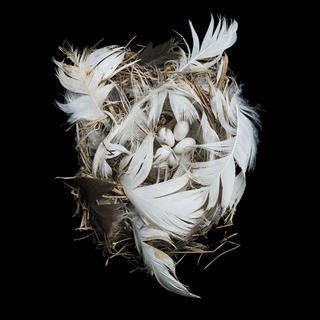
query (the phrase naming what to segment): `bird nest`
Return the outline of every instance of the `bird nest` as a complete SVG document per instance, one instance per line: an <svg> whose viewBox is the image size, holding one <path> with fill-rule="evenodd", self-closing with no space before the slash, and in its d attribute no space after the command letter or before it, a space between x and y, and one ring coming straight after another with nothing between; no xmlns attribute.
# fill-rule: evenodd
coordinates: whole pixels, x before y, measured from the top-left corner
<svg viewBox="0 0 320 320"><path fill-rule="evenodd" d="M57 103L59 108L70 115L69 121L75 129L80 168L74 179L72 191L78 202L77 214L83 214L79 230L90 230L108 253L108 260L120 255L139 263L143 261L146 269L167 289L182 295L196 297L177 279L174 259L179 261L186 253L216 253L215 258L237 247L236 243L232 241L234 234L224 236L212 247L201 240L213 226L217 230L231 225L237 205L244 191L246 171L254 166L257 137L255 125L258 121L257 113L241 98L239 89L228 68L228 57L224 51L236 41L237 22L233 21L228 25L225 19L220 19L215 31L213 17L201 45L190 21L193 44L191 51L183 37L177 41L172 39L155 47L150 43L136 52L127 47L109 46L100 48L94 47L79 51L70 46L61 49L69 61L56 62L58 79L66 89L66 103ZM184 44L188 48L186 53L180 46ZM230 249L218 251L228 244Z"/></svg>

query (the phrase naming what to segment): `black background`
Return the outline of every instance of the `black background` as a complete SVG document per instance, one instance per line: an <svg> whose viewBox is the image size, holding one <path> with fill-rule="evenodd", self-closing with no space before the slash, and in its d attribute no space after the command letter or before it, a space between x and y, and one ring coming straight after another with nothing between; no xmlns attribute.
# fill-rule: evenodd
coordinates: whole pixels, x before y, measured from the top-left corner
<svg viewBox="0 0 320 320"><path fill-rule="evenodd" d="M303 277L296 265L301 244L294 235L290 221L297 219L297 213L285 205L294 195L286 191L290 189L289 172L285 165L290 146L284 145L278 138L283 126L283 115L288 105L282 84L283 78L292 77L290 48L297 26L292 10L285 10L273 5L238 5L212 1L208 3L175 2L167 3L96 3L38 6L31 9L32 13L25 16L20 30L16 35L22 43L31 65L35 64L32 72L37 81L37 87L25 82L29 89L27 98L34 112L32 118L24 121L33 136L33 145L26 148L30 177L37 189L25 187L31 194L24 212L27 217L30 243L26 249L21 238L17 256L25 254L26 285L19 284L17 289L25 295L29 295L31 288L37 295L27 307L36 311L41 304L47 314L65 312L73 314L101 314L107 317L111 309L122 316L126 314L143 317L166 316L195 311L202 315L207 312L213 317L218 313L227 318L232 315L252 316L258 319L267 314L271 316L280 310L285 313L299 307L290 303L301 296L298 285ZM227 51L230 66L238 82L243 85L243 96L254 106L259 106L262 123L256 169L248 174L246 191L238 207L233 230L239 233L235 240L242 246L238 249L222 257L204 271L205 262L197 266L197 258L189 257L177 266L177 274L182 283L189 285L191 292L202 296L201 300L180 297L165 290L152 278L139 271L130 273L133 267L121 258L112 260L108 267L104 267L104 259L91 240L73 241L82 234L73 230L80 224L79 219L72 218L76 206L69 189L60 180L55 180L55 176L73 176L78 170L77 154L74 150L73 131L67 132L66 116L54 106L54 100L63 101L63 90L56 77L52 56L61 61L63 57L58 48L65 40L80 48L93 45L103 38L101 45L124 45L136 35L132 45L145 44L152 40L157 45L175 35L174 30L179 32L191 43L188 19L192 21L200 39L204 36L210 21L210 13L236 19L239 25L237 43Z"/></svg>

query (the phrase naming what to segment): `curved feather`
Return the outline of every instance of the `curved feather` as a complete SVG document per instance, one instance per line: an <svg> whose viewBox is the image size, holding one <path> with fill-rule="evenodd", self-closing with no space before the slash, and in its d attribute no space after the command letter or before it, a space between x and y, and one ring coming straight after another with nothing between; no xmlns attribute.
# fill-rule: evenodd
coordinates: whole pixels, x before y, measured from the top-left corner
<svg viewBox="0 0 320 320"><path fill-rule="evenodd" d="M177 121L187 121L190 123L194 122L199 117L197 111L191 101L178 90L169 90L168 93L171 108Z"/></svg>
<svg viewBox="0 0 320 320"><path fill-rule="evenodd" d="M158 239L166 241L172 245L169 235L165 232L144 223L139 217L135 216L132 221L135 243L138 251L142 256L145 264L149 272L156 277L157 281L167 290L183 296L198 298L200 297L189 292L186 286L181 283L177 278L175 270L175 263L167 254L151 245L146 242L149 240L153 240Z"/></svg>
<svg viewBox="0 0 320 320"><path fill-rule="evenodd" d="M159 183L137 188L133 188L128 185L128 181L120 180L122 184L125 193L133 205L140 216L143 217L159 228L167 232L174 237L180 239L186 239L189 235L191 230L199 221L204 212L204 207L209 191L207 187L196 189L181 191L189 182L188 174ZM135 175L130 175L130 179L135 181ZM130 165L127 171L130 172Z"/></svg>
<svg viewBox="0 0 320 320"><path fill-rule="evenodd" d="M193 47L191 52L189 55L187 60L183 59L180 63L179 70L182 71L198 69L208 68L215 64L220 58L223 52L234 44L237 38L237 31L238 25L236 21L234 21L228 26L225 18L220 19L214 31L214 20L211 14L211 20L203 41L201 45L200 44L199 38L193 26L191 21L189 21L192 37L193 43ZM218 57L210 62L203 64L198 61L203 59L214 58L214 57Z"/></svg>

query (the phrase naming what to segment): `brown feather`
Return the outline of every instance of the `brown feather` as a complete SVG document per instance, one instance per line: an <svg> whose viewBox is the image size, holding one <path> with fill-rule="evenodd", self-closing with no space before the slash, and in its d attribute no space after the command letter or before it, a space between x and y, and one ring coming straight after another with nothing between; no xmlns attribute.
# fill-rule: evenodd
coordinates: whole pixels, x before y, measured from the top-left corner
<svg viewBox="0 0 320 320"><path fill-rule="evenodd" d="M105 233L109 237L112 233L114 225L119 221L122 215L123 211L120 209L124 207L124 204L103 204L99 205L97 204L93 204L90 206L91 212L91 219L95 226L98 232L102 234Z"/></svg>
<svg viewBox="0 0 320 320"><path fill-rule="evenodd" d="M90 177L80 177L76 179L75 178L75 182L76 186L80 188L81 194L88 203L88 204L92 203L96 203L96 201L99 201L103 199L102 195L106 195L112 191L112 190L115 186L115 184L109 182L101 179Z"/></svg>
<svg viewBox="0 0 320 320"><path fill-rule="evenodd" d="M103 195L110 193L115 186L115 184L109 182L101 179L89 177L80 177L75 180L75 184L80 190L80 194L87 203L90 211L90 216L91 220L99 233L105 233L108 237L112 232L114 224L119 221L122 215L122 210L120 209L124 207L124 204L112 204L104 203Z"/></svg>

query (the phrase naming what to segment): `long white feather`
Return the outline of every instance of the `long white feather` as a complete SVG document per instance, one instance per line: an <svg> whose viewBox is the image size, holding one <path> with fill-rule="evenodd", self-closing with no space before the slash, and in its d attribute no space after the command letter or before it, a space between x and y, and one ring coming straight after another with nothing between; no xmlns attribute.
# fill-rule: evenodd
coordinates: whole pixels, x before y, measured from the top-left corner
<svg viewBox="0 0 320 320"><path fill-rule="evenodd" d="M238 25L236 21L234 21L228 26L225 18L219 20L218 24L214 31L214 20L211 14L211 20L205 36L201 45L200 44L199 38L190 20L189 23L192 35L193 43L193 47L191 52L189 55L187 61L184 57L180 62L179 70L183 71L208 68L215 64L220 58L223 52L234 44L237 38L236 32L237 32ZM212 58L214 57L218 57L210 62L203 64L198 61L202 59Z"/></svg>
<svg viewBox="0 0 320 320"><path fill-rule="evenodd" d="M145 138L137 150L132 158L127 171L121 176L120 180L125 190L133 189L139 186L146 179L150 172L153 160L153 150L154 134L150 132Z"/></svg>
<svg viewBox="0 0 320 320"><path fill-rule="evenodd" d="M211 127L209 123L206 115L205 112L203 112L200 124L201 132L201 137L204 145L205 144L220 142L218 141L220 140L217 134ZM215 159L215 155L214 152L210 152L209 155L209 160L213 160Z"/></svg>
<svg viewBox="0 0 320 320"><path fill-rule="evenodd" d="M183 95L177 90L169 90L169 99L171 108L177 121L187 121L191 123L198 118L198 114L194 106L187 97Z"/></svg>
<svg viewBox="0 0 320 320"><path fill-rule="evenodd" d="M172 235L174 237L180 239L186 239L194 225L196 225L204 212L204 207L208 194L208 187L184 191L180 190L188 184L189 179L187 174L167 181L151 185L135 188L142 179L137 180L137 176L135 167L143 166L143 157L137 151L132 160L128 169L124 176L120 180L126 194L130 201L134 206L139 215L145 218L156 226ZM135 161L137 158L140 162Z"/></svg>
<svg viewBox="0 0 320 320"><path fill-rule="evenodd" d="M172 244L169 235L165 232L155 228L150 225L146 225L140 218L136 216L132 220L135 242L138 251L142 256L145 264L148 270L165 289L180 295L189 297L200 298L200 297L189 292L186 286L181 283L177 278L175 268L175 264L171 257L162 251L147 243L148 240L160 239L168 242Z"/></svg>

